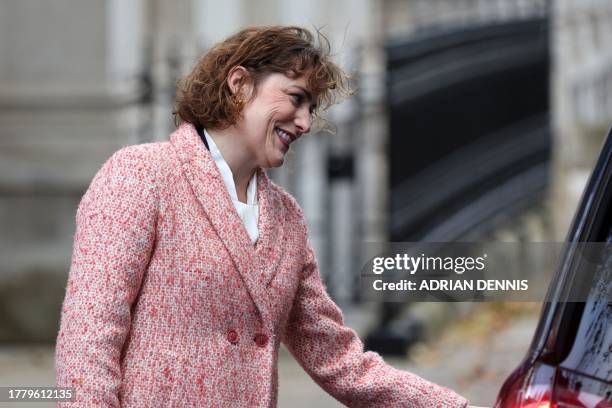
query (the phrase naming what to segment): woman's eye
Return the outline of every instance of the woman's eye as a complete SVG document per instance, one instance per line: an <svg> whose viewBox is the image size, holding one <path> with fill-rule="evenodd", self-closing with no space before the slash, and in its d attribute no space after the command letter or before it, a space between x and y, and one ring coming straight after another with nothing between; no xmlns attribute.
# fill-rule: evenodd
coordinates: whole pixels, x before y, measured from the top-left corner
<svg viewBox="0 0 612 408"><path fill-rule="evenodd" d="M303 99L302 95L298 94L292 94L290 95L292 98L293 102L296 106L300 106L303 100Z"/></svg>

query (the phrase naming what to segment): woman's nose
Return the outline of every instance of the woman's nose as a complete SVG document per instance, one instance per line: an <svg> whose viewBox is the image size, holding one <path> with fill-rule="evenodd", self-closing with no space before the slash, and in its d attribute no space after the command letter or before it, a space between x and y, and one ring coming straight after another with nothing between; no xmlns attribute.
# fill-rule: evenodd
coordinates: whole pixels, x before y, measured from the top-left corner
<svg viewBox="0 0 612 408"><path fill-rule="evenodd" d="M304 134L309 132L311 125L311 119L310 110L302 108L297 113L296 117L294 121L295 126L299 129L300 132Z"/></svg>

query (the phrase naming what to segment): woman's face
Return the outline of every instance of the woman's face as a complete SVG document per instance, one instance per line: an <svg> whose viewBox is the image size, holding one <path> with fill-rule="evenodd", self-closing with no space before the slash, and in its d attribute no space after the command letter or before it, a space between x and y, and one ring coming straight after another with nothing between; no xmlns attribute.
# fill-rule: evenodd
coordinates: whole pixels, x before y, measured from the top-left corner
<svg viewBox="0 0 612 408"><path fill-rule="evenodd" d="M315 100L307 88L305 79L301 77L294 79L279 73L272 73L261 80L257 87L256 95L244 106L241 118L237 124L244 139L249 157L255 160L252 164L256 167L270 168L282 165L284 158L292 143L296 141L300 136L310 131L312 113L316 107Z"/></svg>

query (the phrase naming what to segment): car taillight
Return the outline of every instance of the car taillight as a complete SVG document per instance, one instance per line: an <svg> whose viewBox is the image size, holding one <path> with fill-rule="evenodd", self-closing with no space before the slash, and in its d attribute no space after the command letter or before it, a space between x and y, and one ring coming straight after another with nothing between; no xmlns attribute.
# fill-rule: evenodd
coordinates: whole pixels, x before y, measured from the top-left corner
<svg viewBox="0 0 612 408"><path fill-rule="evenodd" d="M557 408L551 404L552 398L553 382L555 371L554 367L542 364L536 364L528 368L521 367L512 375L508 379L501 390L495 405L496 408Z"/></svg>
<svg viewBox="0 0 612 408"><path fill-rule="evenodd" d="M553 397L553 401L560 407L612 408L612 384L607 383L600 380L589 377L573 371L558 367L555 377Z"/></svg>
<svg viewBox="0 0 612 408"><path fill-rule="evenodd" d="M557 368L539 363L525 370L519 370L507 380L499 394L495 407L500 408L612 408L612 388L610 384L575 373L561 368Z"/></svg>

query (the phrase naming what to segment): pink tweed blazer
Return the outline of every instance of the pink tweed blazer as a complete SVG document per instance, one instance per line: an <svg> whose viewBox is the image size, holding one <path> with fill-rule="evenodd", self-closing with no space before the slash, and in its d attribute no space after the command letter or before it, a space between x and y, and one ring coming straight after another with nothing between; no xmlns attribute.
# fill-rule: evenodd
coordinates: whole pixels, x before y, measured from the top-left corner
<svg viewBox="0 0 612 408"><path fill-rule="evenodd" d="M218 169L193 126L184 123L172 134L169 141L128 147L116 152L98 172L79 205L73 255L56 347L56 373L58 386L76 387L76 401L59 406L153 407L276 407L278 381L277 364L279 345L282 341L312 378L339 401L351 407L464 407L466 400L447 389L385 364L378 354L366 351L354 331L344 326L341 312L326 293L308 237L303 214L295 200L260 171L257 188L260 210L258 243L253 245L234 208Z"/></svg>

